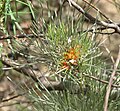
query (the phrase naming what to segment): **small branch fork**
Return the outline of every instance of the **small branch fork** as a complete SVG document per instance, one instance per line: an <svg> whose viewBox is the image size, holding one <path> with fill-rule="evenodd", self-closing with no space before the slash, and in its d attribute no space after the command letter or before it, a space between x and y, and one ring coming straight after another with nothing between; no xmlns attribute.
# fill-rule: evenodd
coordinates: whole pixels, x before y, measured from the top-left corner
<svg viewBox="0 0 120 111"><path fill-rule="evenodd" d="M119 33L120 35L120 24L116 23L109 19L103 14L102 15L109 20L108 21L108 22L101 21L95 18L88 13L84 11L82 7L81 7L75 2L73 1L75 0L66 0L70 5L71 6L72 6L77 10L83 14L89 21L89 22L94 24L95 23L100 26L102 26L102 28L105 27L106 29L110 29L108 28L113 29L114 29L114 33L113 31L112 34L115 33ZM103 13L101 12L96 8L92 5L90 4L85 0L82 0L85 2L95 9L96 10L100 12L100 14Z"/></svg>

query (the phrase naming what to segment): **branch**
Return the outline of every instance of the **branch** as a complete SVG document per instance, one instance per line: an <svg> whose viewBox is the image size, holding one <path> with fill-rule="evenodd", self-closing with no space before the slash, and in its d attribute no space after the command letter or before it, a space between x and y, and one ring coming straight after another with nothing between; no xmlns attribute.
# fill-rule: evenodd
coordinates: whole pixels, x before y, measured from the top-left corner
<svg viewBox="0 0 120 111"><path fill-rule="evenodd" d="M120 44L119 46L119 51L117 59L115 65L114 63L114 68L110 78L109 82L106 93L104 105L104 111L108 111L108 102L111 89L112 83L113 83L113 79L116 73L118 65L119 65L120 59Z"/></svg>
<svg viewBox="0 0 120 111"><path fill-rule="evenodd" d="M33 74L30 67L21 67L13 65L13 61L10 59L3 57L1 58L1 62L5 65L9 67L12 67L12 69L16 70L16 71L21 73L28 77L32 78L36 83L37 83L41 82L44 87L45 85L45 88L44 88L38 84L40 89L43 90L47 89L47 90L51 91L52 90L65 90L63 83L59 81L51 81L45 77L43 76L42 76L38 78Z"/></svg>
<svg viewBox="0 0 120 111"><path fill-rule="evenodd" d="M114 30L111 32L101 32L107 29L111 29L109 28L108 28L101 26L103 27L96 27L94 32L94 30L95 29L89 29L82 31L85 32L92 32L93 34L93 32L96 34L101 34L104 35L102 34L107 35L111 35L115 33L115 30ZM79 34L81 31L78 31Z"/></svg>
<svg viewBox="0 0 120 111"><path fill-rule="evenodd" d="M86 3L93 8L98 12L104 17L111 23L114 22L104 14L97 8L92 4L85 0L81 0Z"/></svg>
<svg viewBox="0 0 120 111"><path fill-rule="evenodd" d="M65 1L69 2L70 6L72 6L84 15L89 21L90 22L94 24L95 23L98 25L103 26L107 28L110 28L115 30L115 33L119 33L120 35L120 29L119 24L112 22L109 23L108 21L108 23L103 21L101 21L95 18L88 13L84 11L82 7L80 7L77 3L72 0L67 0Z"/></svg>
<svg viewBox="0 0 120 111"><path fill-rule="evenodd" d="M109 82L102 80L94 76L91 76L87 74L83 73L84 76L98 81L105 84L108 84ZM111 86L113 87L120 88L120 86L118 85L116 85L112 84Z"/></svg>
<svg viewBox="0 0 120 111"><path fill-rule="evenodd" d="M6 99L5 99L0 102L8 102L9 101L17 98L24 95L25 93L21 94L19 94Z"/></svg>
<svg viewBox="0 0 120 111"><path fill-rule="evenodd" d="M29 38L40 37L44 37L44 35L42 34L35 34L37 35L33 34L19 34L21 35L16 35L12 36L14 35L4 36L0 36L0 40L11 39L24 38Z"/></svg>

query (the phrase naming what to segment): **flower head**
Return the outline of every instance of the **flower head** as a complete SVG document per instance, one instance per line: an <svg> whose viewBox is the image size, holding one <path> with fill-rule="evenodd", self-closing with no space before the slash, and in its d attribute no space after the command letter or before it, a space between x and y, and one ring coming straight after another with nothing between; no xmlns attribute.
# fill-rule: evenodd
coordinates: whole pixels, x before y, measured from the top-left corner
<svg viewBox="0 0 120 111"><path fill-rule="evenodd" d="M63 59L62 66L67 69L70 69L70 65L76 66L77 64L78 66L78 61L80 54L80 46L78 45L74 47L69 49L68 51L64 53Z"/></svg>

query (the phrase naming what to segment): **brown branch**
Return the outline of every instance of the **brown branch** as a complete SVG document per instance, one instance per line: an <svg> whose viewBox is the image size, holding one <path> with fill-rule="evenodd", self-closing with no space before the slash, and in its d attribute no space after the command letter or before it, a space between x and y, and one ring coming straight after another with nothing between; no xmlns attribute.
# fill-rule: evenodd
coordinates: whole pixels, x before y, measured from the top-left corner
<svg viewBox="0 0 120 111"><path fill-rule="evenodd" d="M21 67L13 65L13 61L12 60L5 57L1 57L1 62L5 65L9 67L11 67L18 72L22 73L27 76L30 77L37 82L39 81L36 79L36 77L33 77L35 76L31 74L29 68L27 67Z"/></svg>
<svg viewBox="0 0 120 111"><path fill-rule="evenodd" d="M115 33L119 33L120 35L120 28L118 23L113 23L115 22L109 23L102 21L99 20L95 18L91 15L83 10L84 9L77 4L77 3L72 0L66 0L70 5L71 6L72 6L84 15L89 21L90 22L94 24L95 23L98 25L103 26L107 28L110 28L115 30Z"/></svg>
<svg viewBox="0 0 120 111"><path fill-rule="evenodd" d="M102 80L94 76L90 76L90 75L83 73L84 76L95 80L105 84L106 84L110 83L104 80ZM116 85L112 84L111 86L116 88L120 88L120 86L118 85Z"/></svg>
<svg viewBox="0 0 120 111"><path fill-rule="evenodd" d="M21 34L19 35L14 35L4 36L0 36L0 40L11 39L24 38L29 38L40 37L44 37L44 35L42 34L35 34L37 35L33 34Z"/></svg>
<svg viewBox="0 0 120 111"><path fill-rule="evenodd" d="M36 77L32 72L30 67L21 67L13 65L13 64L12 60L7 58L7 59L4 57L2 57L1 60L1 62L5 65L9 67L12 67L12 69L17 70L15 71L22 73L20 74L24 74L24 75L29 77L33 79L34 81L38 83L41 82L45 87L45 88L41 88L43 87L38 84L40 89L43 90L45 90L46 87L46 89L50 91L53 90L65 90L63 83L62 83L59 81L51 81L46 78L47 77L41 76L40 78L36 78Z"/></svg>
<svg viewBox="0 0 120 111"><path fill-rule="evenodd" d="M114 68L110 78L109 82L106 93L104 105L104 111L108 111L108 103L109 97L111 90L112 82L113 84L113 79L116 73L118 65L119 65L120 59L120 44L119 46L119 51L117 59L114 65Z"/></svg>
<svg viewBox="0 0 120 111"><path fill-rule="evenodd" d="M24 95L25 93L21 94L19 94L14 96L7 99L2 100L1 102L8 102L9 101L17 98Z"/></svg>
<svg viewBox="0 0 120 111"><path fill-rule="evenodd" d="M97 11L110 22L112 23L113 21L104 14L96 7L92 4L85 0L81 0L86 3Z"/></svg>
<svg viewBox="0 0 120 111"><path fill-rule="evenodd" d="M1 105L0 104L0 108L12 106L18 104L22 104L20 103L24 104L24 103L28 104L32 104L36 102L37 101L29 101L25 100L27 101L20 100L18 101L16 103L16 101L12 103L9 103L9 102L5 104Z"/></svg>
<svg viewBox="0 0 120 111"><path fill-rule="evenodd" d="M115 30L111 32L101 32L107 29L111 29L110 28L102 27L96 27L94 32L94 30L95 29L89 29L82 31L85 32L92 32L93 34L93 32L96 34L103 34L101 35L105 34L104 35L108 34L106 35L111 35L115 33ZM79 34L81 31L78 31Z"/></svg>

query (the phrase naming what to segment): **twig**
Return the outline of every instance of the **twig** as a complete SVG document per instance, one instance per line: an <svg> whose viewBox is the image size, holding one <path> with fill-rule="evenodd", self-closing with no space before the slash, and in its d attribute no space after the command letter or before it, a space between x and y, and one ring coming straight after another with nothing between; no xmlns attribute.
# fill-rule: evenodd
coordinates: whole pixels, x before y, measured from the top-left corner
<svg viewBox="0 0 120 111"><path fill-rule="evenodd" d="M96 27L95 31L96 30L95 32L94 29L88 29L83 31L86 32L93 32L93 30L96 35L97 33L100 34L104 35L102 34L107 35L105 34L110 35L111 35L115 33L115 31L109 32L102 32L103 31L111 28L107 28L102 26L103 27ZM78 31L79 34L81 31ZM101 31L101 32L100 32L100 31Z"/></svg>
<svg viewBox="0 0 120 111"><path fill-rule="evenodd" d="M105 84L108 84L109 82L102 80L94 76L91 76L87 74L83 73L84 76L98 81ZM120 86L118 85L116 85L112 84L112 87L120 88Z"/></svg>
<svg viewBox="0 0 120 111"><path fill-rule="evenodd" d="M112 55L111 54L110 50L108 49L106 45L104 45L105 48L107 52L110 56L111 60L113 63L114 65L115 63L115 61Z"/></svg>
<svg viewBox="0 0 120 111"><path fill-rule="evenodd" d="M85 0L81 0L86 3L97 11L110 22L112 23L113 21L104 14L96 7L92 4Z"/></svg>
<svg viewBox="0 0 120 111"><path fill-rule="evenodd" d="M113 79L116 73L118 65L119 65L120 59L120 44L119 47L119 51L117 59L114 65L114 68L110 78L109 82L106 93L104 105L104 111L108 111L108 102L111 89L112 83L113 83Z"/></svg>
<svg viewBox="0 0 120 111"><path fill-rule="evenodd" d="M120 35L120 28L118 23L113 23L115 22L109 23L102 21L99 20L95 18L88 13L84 11L82 7L80 7L77 3L72 0L67 0L65 1L70 2L68 3L72 6L84 15L89 21L90 22L94 24L95 23L98 25L103 26L107 28L110 28L115 30L115 33L119 33Z"/></svg>
<svg viewBox="0 0 120 111"><path fill-rule="evenodd" d="M0 40L11 39L24 38L29 38L40 37L44 37L44 35L42 34L37 34L37 36L34 34L21 34L19 35L14 35L4 36L0 36Z"/></svg>
<svg viewBox="0 0 120 111"><path fill-rule="evenodd" d="M7 102L14 99L19 97L25 94L24 92L23 94L19 94L14 96L7 99L2 100L1 103L3 102Z"/></svg>
<svg viewBox="0 0 120 111"><path fill-rule="evenodd" d="M25 75L26 76L30 77L31 78L37 83L40 83L38 82L42 81L42 83L46 88L46 89L50 91L54 89L55 90L64 90L65 89L63 83L62 83L59 81L51 81L47 80L47 82L44 76L39 77L39 79L33 74L32 73L32 72L30 67L17 67L11 63L14 63L10 61L12 60L8 59L10 60L7 59L6 61L6 59L2 57L1 60L1 62L5 65L9 67L11 67L18 72L19 72ZM41 88L43 87L38 84L40 89L42 90L46 90L43 88Z"/></svg>
<svg viewBox="0 0 120 111"><path fill-rule="evenodd" d="M0 108L12 106L18 104L22 104L20 103L25 104L23 103L29 104L37 102L35 101L21 101L23 100L11 103L5 103L7 104L0 105Z"/></svg>

